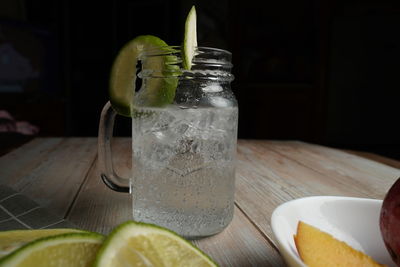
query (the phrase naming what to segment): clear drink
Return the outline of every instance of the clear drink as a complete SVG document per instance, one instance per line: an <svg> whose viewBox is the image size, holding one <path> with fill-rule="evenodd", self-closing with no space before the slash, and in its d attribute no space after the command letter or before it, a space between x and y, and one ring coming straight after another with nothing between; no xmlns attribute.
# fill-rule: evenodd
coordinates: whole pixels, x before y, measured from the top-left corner
<svg viewBox="0 0 400 267"><path fill-rule="evenodd" d="M133 172L133 179L131 185L133 200L133 220L152 223L169 228L184 236L192 238L218 233L229 224L233 216L234 204L234 184L238 110L236 106L218 107L180 108L177 104L162 108L141 108L137 114L132 120Z"/></svg>
<svg viewBox="0 0 400 267"><path fill-rule="evenodd" d="M110 143L115 114L110 102L106 104L102 112L99 129L99 159L102 179L107 186L116 191L132 193L133 217L135 221L151 223L168 228L187 238L197 238L215 234L223 230L233 219L235 182L235 161L237 137L238 105L230 86L234 77L231 73L231 53L225 50L205 47L197 47L191 70L182 69L180 65L182 61L180 47L163 47L143 51L139 57L142 68L137 75L142 81L140 89L132 95L129 90L115 91L113 97L114 101L131 97L132 105L127 108L123 104L119 111L132 117L132 176L128 179L117 175L112 166ZM135 82L125 77L120 77L121 73L114 73L122 81ZM115 89L124 85L130 87L129 83L115 83Z"/></svg>

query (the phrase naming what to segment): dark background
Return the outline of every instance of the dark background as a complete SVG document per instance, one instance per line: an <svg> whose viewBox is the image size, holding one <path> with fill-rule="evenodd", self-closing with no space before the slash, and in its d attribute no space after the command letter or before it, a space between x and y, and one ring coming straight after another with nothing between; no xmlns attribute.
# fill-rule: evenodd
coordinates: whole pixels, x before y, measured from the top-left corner
<svg viewBox="0 0 400 267"><path fill-rule="evenodd" d="M235 80L231 86L240 104L239 138L294 139L342 148L368 151L400 159L399 103L400 99L400 1L374 0L359 1L351 0L320 1L316 0L243 1L213 0L192 1L150 0L59 1L45 0L0 0L0 110L7 110L18 120L26 120L40 128L39 136L96 136L100 111L106 101L109 72L113 59L123 44L141 33L157 35L171 45L179 45L182 40L184 20L192 4L196 5L198 20L198 45L229 49L233 54ZM116 135L130 136L130 120L118 119ZM2 147L13 144L3 137ZM30 139L21 135L20 139Z"/></svg>

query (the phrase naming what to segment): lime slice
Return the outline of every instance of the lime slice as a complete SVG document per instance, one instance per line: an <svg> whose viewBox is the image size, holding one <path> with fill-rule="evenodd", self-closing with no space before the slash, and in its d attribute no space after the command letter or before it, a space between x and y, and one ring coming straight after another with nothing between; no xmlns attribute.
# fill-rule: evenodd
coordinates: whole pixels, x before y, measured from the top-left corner
<svg viewBox="0 0 400 267"><path fill-rule="evenodd" d="M189 12L185 24L184 34L184 38L182 50L183 67L188 70L190 70L192 66L192 64L193 58L195 54L195 50L197 46L197 40L196 19L196 13L195 6L193 6Z"/></svg>
<svg viewBox="0 0 400 267"><path fill-rule="evenodd" d="M41 229L37 230L16 230L4 231L0 232L0 258L8 254L22 246L34 240L45 237L52 236L65 233L80 232L86 232L81 230L75 229Z"/></svg>
<svg viewBox="0 0 400 267"><path fill-rule="evenodd" d="M94 233L69 233L65 234L42 238L27 244L16 250L12 253L0 259L0 267L30 267L32 266L51 267L90 266L95 258L97 252L102 243L104 237L102 235Z"/></svg>
<svg viewBox="0 0 400 267"><path fill-rule="evenodd" d="M143 64L143 67L152 71L161 77L151 78L146 84L144 90L140 90L136 95L135 90L135 85L137 74L137 64L142 52L146 50L154 50L161 51L166 48L167 44L159 38L151 35L143 35L135 38L126 44L119 52L113 64L110 79L110 101L114 109L118 114L131 117L133 113L135 102L148 106L161 106L172 102L174 98L175 92L177 85L178 79L170 74L177 66L173 64L177 62L176 57L170 55L149 57Z"/></svg>
<svg viewBox="0 0 400 267"><path fill-rule="evenodd" d="M212 260L197 248L187 241L170 231L154 225L130 221L123 224L114 229L105 241L98 253L94 266L101 267L141 266L211 266L217 266Z"/></svg>

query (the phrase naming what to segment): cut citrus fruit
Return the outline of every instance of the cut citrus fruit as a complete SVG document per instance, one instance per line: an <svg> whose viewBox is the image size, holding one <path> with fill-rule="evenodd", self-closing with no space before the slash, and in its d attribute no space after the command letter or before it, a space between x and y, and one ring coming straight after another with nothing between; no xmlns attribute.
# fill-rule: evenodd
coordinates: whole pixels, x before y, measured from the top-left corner
<svg viewBox="0 0 400 267"><path fill-rule="evenodd" d="M31 242L14 251L14 252L0 259L0 267L28 267L35 266L48 267L52 266L56 267L85 266L90 266L95 258L97 252L104 238L102 235L94 233L68 233L39 239Z"/></svg>
<svg viewBox="0 0 400 267"><path fill-rule="evenodd" d="M154 50L160 52L166 48L167 44L159 38L151 35L143 35L135 38L126 44L119 52L113 64L110 77L110 101L114 109L118 114L130 117L132 116L135 102L148 106L160 106L171 103L173 101L178 80L171 72L178 66L174 65L177 62L176 57L167 53L147 58L142 67L148 69L162 76L155 77L149 80L144 88L135 93L135 86L137 75L137 64L143 52L149 50Z"/></svg>
<svg viewBox="0 0 400 267"><path fill-rule="evenodd" d="M176 234L166 229L154 225L130 221L123 224L114 229L104 242L98 253L94 266L101 267L107 267L112 266L116 267L125 266L210 266L217 266L212 260L197 248L187 241Z"/></svg>
<svg viewBox="0 0 400 267"><path fill-rule="evenodd" d="M190 70L192 66L192 62L195 55L195 51L197 47L197 40L196 17L196 10L194 5L189 12L185 24L184 35L184 39L182 49L182 61L184 69Z"/></svg>
<svg viewBox="0 0 400 267"><path fill-rule="evenodd" d="M4 231L0 232L0 258L8 254L22 246L30 242L40 238L66 233L79 232L86 232L81 230L75 229L41 229L37 230L16 230Z"/></svg>
<svg viewBox="0 0 400 267"><path fill-rule="evenodd" d="M299 221L296 235L294 237L295 244L301 259L302 259L305 264L310 267L322 267L353 266L378 267L383 266L383 265L377 263L369 256L359 251L354 249L345 243L336 239L331 235L316 228L306 223Z"/></svg>

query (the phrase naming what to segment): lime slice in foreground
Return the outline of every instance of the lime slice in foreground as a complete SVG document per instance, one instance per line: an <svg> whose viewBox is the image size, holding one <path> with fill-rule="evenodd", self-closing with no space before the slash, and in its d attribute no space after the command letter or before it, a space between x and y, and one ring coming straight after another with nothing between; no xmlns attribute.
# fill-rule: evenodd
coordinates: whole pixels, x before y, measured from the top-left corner
<svg viewBox="0 0 400 267"><path fill-rule="evenodd" d="M38 230L16 230L4 231L0 232L0 258L8 254L22 246L30 242L40 238L57 235L60 234L76 232L86 232L81 230L75 229L40 229Z"/></svg>
<svg viewBox="0 0 400 267"><path fill-rule="evenodd" d="M195 50L197 46L197 40L196 19L196 13L195 6L193 6L189 12L185 24L184 35L184 39L183 43L182 50L183 67L188 70L190 70L192 66L192 64L193 58L195 54Z"/></svg>
<svg viewBox="0 0 400 267"><path fill-rule="evenodd" d="M130 221L123 224L114 229L109 236L104 242L98 253L94 266L102 267L142 266L193 266L217 266L211 259L193 245L176 234L170 231L151 224L138 223Z"/></svg>
<svg viewBox="0 0 400 267"><path fill-rule="evenodd" d="M97 252L104 238L102 235L94 233L69 233L65 234L42 238L27 244L16 250L12 253L0 259L0 267L30 267L34 266L49 267L68 267L75 266L79 267L90 266L95 258Z"/></svg>
<svg viewBox="0 0 400 267"><path fill-rule="evenodd" d="M140 102L141 105L152 106L161 106L172 102L174 98L175 92L177 85L178 79L171 74L171 69L176 68L176 57L169 55L156 56L152 57L144 63L144 67L157 73L158 77L150 79L143 90L135 94L135 85L137 74L137 63L142 52L146 50L155 50L160 51L168 45L160 38L150 35L143 35L135 38L126 44L119 52L113 64L110 79L110 101L114 109L118 114L131 117L134 109L134 102ZM135 97L140 98L135 100Z"/></svg>

